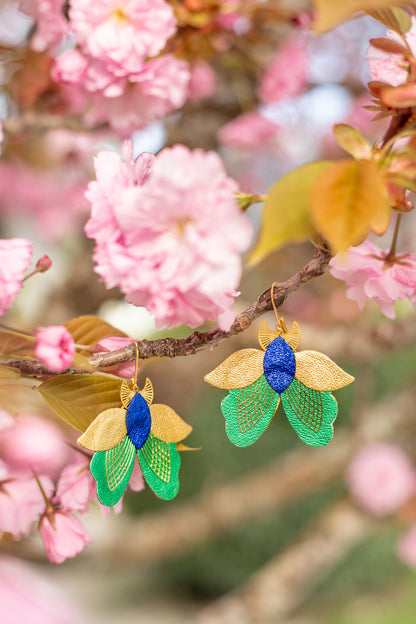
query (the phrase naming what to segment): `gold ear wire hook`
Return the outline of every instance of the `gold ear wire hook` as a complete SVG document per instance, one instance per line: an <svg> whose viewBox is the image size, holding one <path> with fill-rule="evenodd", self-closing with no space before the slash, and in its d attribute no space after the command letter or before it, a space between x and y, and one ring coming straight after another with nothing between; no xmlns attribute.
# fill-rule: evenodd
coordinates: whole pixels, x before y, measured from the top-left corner
<svg viewBox="0 0 416 624"><path fill-rule="evenodd" d="M131 381L132 389L133 390L137 392L138 390L137 382L138 368L138 358L139 360L138 353L138 345L136 340L133 344L135 345L136 354L135 361L135 370L134 377L132 377L130 381Z"/></svg>
<svg viewBox="0 0 416 624"><path fill-rule="evenodd" d="M276 318L277 322L276 327L276 332L280 334L280 333L287 332L287 328L284 321L284 318L279 316L275 303L274 298L274 289L278 282L274 282L271 287L271 300L273 308Z"/></svg>

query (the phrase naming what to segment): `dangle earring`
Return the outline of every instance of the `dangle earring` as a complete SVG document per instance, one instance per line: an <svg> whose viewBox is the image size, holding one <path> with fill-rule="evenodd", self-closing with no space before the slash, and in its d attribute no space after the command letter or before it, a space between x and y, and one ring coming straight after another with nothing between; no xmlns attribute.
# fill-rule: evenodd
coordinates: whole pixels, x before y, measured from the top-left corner
<svg viewBox="0 0 416 624"><path fill-rule="evenodd" d="M112 506L119 501L125 491L131 476L136 456L146 482L158 497L167 500L174 498L179 490L178 472L181 462L177 444L191 432L192 427L183 421L171 407L161 404L153 404L153 385L147 377L143 388L139 390L137 383L138 365L138 345L135 341L136 351L135 373L130 382L122 381L120 388L120 407L106 409L98 415L78 440L79 445L94 452L90 466L91 473L96 482L98 499L103 505Z"/></svg>
<svg viewBox="0 0 416 624"><path fill-rule="evenodd" d="M236 352L203 378L212 385L230 391L221 404L221 409L226 422L226 432L231 442L240 447L245 447L254 443L268 426L281 401L286 415L291 425L302 441L311 446L317 447L328 445L333 435L333 423L338 413L338 404L331 392L352 383L354 378L339 367L327 355L314 351L296 351L301 339L300 327L296 321L287 329L283 318L279 317L274 300L275 281L271 288L271 299L276 318L275 330L271 331L264 320L259 327L258 340L262 349L244 349Z"/></svg>

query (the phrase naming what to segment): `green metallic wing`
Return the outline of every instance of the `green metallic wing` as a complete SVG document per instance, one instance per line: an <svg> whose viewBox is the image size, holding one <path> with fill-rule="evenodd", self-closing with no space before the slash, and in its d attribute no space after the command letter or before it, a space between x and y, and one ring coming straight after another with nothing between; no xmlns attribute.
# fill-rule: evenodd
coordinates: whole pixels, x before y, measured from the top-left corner
<svg viewBox="0 0 416 624"><path fill-rule="evenodd" d="M243 388L231 390L226 398L224 398L221 404L221 408L226 422L226 432L231 442L240 447L245 447L254 443L266 429L270 422L279 404L279 396L271 387L263 374L257 381Z"/></svg>
<svg viewBox="0 0 416 624"><path fill-rule="evenodd" d="M141 449L137 451L138 460L145 480L158 497L167 500L173 499L176 495L179 489L179 480L178 476L181 460L175 444L162 441L150 433L148 439Z"/></svg>
<svg viewBox="0 0 416 624"><path fill-rule="evenodd" d="M327 445L333 437L333 422L337 416L338 406L337 402L330 392L323 392L311 389L295 378L290 385L281 395L282 403L287 417L290 423L302 441L311 446L318 447Z"/></svg>
<svg viewBox="0 0 416 624"><path fill-rule="evenodd" d="M112 506L116 504L122 496L128 484L133 469L135 453L135 447L127 435L121 442L111 449L104 451L99 451L95 453L91 461L90 468L92 474L97 484L97 495L100 502L105 505Z"/></svg>

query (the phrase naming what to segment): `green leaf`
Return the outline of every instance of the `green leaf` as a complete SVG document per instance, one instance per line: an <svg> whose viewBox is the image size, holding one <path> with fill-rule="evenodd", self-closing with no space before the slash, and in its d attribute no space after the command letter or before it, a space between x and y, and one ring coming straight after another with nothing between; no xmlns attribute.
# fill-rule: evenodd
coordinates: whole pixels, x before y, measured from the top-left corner
<svg viewBox="0 0 416 624"><path fill-rule="evenodd" d="M373 162L341 160L331 166L317 177L311 189L310 195L312 220L317 230L328 242L334 253L344 251L350 246L362 242L371 229L378 234L384 233L388 226L390 218L390 207L385 177Z"/></svg>
<svg viewBox="0 0 416 624"><path fill-rule="evenodd" d="M18 332L8 331L0 331L0 356L4 358L5 357L34 358L35 337L31 336L26 336Z"/></svg>
<svg viewBox="0 0 416 624"><path fill-rule="evenodd" d="M399 34L405 34L411 27L411 17L408 13L401 9L393 6L394 7L366 11L369 15L386 26L386 27L395 31Z"/></svg>
<svg viewBox="0 0 416 624"><path fill-rule="evenodd" d="M120 407L121 403L120 396L121 379L102 374L71 375L67 374L51 378L41 384L38 389L46 402L58 416L78 430L84 432L99 413L108 408Z"/></svg>
<svg viewBox="0 0 416 624"><path fill-rule="evenodd" d="M368 142L360 132L355 128L346 124L335 124L333 129L334 135L339 145L343 149L356 159L370 160L372 153L371 147Z"/></svg>
<svg viewBox="0 0 416 624"><path fill-rule="evenodd" d="M271 421L279 403L279 395L270 387L263 373L260 379L248 386L240 389L231 390L221 403L221 407L226 423L226 432L229 440L237 446L241 447L245 447L254 443L265 430Z"/></svg>
<svg viewBox="0 0 416 624"><path fill-rule="evenodd" d="M165 500L170 500L174 498L178 492L179 488L179 481L178 474L181 461L180 456L175 443L168 443L160 440L150 433L148 439L141 449L137 451L138 460L145 479L148 484L157 496Z"/></svg>
<svg viewBox="0 0 416 624"><path fill-rule="evenodd" d="M309 198L310 190L317 177L334 164L329 161L321 161L308 164L293 171L280 179L269 191L265 204L260 235L257 243L249 258L249 264L253 265L258 263L271 253L288 243L304 240L314 232L310 219L310 205Z"/></svg>
<svg viewBox="0 0 416 624"><path fill-rule="evenodd" d="M135 447L127 435L118 445L109 450L96 452L91 461L90 467L91 473L97 484L97 497L102 504L109 506L115 505L121 498L129 482L134 465L135 453Z"/></svg>
<svg viewBox="0 0 416 624"><path fill-rule="evenodd" d="M76 344L95 346L101 339L108 336L127 337L127 335L101 319L99 317L92 315L82 315L84 316L77 317L63 324L71 334Z"/></svg>
<svg viewBox="0 0 416 624"><path fill-rule="evenodd" d="M337 415L338 407L337 402L330 392L322 392L308 388L302 383L295 378L290 385L281 395L282 403L287 417L290 423L302 441L311 446L318 447L327 445L333 437L333 422Z"/></svg>

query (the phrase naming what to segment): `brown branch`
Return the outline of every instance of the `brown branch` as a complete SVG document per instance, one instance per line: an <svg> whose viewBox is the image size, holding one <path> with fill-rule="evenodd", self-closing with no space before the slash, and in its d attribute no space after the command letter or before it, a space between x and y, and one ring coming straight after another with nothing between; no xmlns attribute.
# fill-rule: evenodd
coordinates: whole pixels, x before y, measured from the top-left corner
<svg viewBox="0 0 416 624"><path fill-rule="evenodd" d="M272 310L271 289L269 288L258 297L257 301L238 315L230 330L225 332L218 328L213 329L206 332L195 332L185 339L166 338L152 341L145 340L137 341L139 358L146 359L153 357L166 357L187 356L206 348L212 348L223 340L246 330L254 320L266 312ZM317 249L312 259L297 273L284 282L278 284L274 289L274 300L276 307L280 307L289 296L305 283L323 274L331 256L327 249ZM123 362L135 360L135 345L129 345L123 349L111 352L96 354L88 359L93 366L100 367L112 366Z"/></svg>
<svg viewBox="0 0 416 624"><path fill-rule="evenodd" d="M14 136L29 132L42 133L53 130L64 129L76 132L84 132L99 131L108 128L108 123L103 123L93 126L91 125L87 126L79 116L62 116L46 113L39 113L28 111L18 117L11 117L4 119L2 123L4 132L10 136Z"/></svg>
<svg viewBox="0 0 416 624"><path fill-rule="evenodd" d="M238 315L230 330L226 333L217 327L206 332L195 331L188 337L184 339L165 338L157 340L137 340L139 358L144 359L155 357L173 357L190 355L204 349L214 347L223 340L246 330L254 320L266 312L272 309L271 287L261 294L254 303ZM273 294L276 307L280 307L289 296L305 283L323 274L330 259L330 252L326 249L317 248L313 258L298 272L287 280L275 286ZM103 368L134 360L136 356L135 344L131 344L116 351L95 354L89 358L90 364L97 368ZM0 365L15 369L25 376L39 378L49 377L57 374L50 371L43 364L36 360L8 359L0 360ZM92 373L91 370L70 368L63 373L82 374Z"/></svg>

